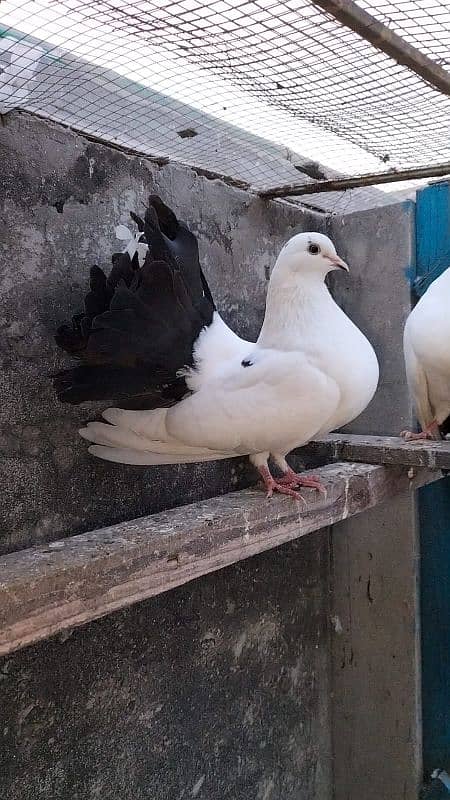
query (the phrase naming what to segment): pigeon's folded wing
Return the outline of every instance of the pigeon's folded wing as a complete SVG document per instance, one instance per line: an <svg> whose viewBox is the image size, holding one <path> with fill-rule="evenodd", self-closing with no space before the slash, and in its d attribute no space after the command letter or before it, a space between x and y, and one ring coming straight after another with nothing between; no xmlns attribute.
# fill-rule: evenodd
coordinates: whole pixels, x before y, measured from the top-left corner
<svg viewBox="0 0 450 800"><path fill-rule="evenodd" d="M142 464L175 463L210 460L260 452L287 452L311 439L322 425L324 418L331 417L339 401L340 394L336 382L312 365L302 353L255 350L244 362L228 366L218 378L172 408L152 411L128 411L120 409L108 409L103 415L112 425L91 422L80 434L98 446L89 449L93 454L109 460Z"/></svg>

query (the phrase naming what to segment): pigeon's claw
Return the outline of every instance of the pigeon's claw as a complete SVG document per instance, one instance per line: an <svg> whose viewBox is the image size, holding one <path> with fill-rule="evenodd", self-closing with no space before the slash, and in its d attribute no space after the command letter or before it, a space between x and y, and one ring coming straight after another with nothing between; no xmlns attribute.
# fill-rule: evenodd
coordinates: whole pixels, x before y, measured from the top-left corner
<svg viewBox="0 0 450 800"><path fill-rule="evenodd" d="M268 498L272 497L274 492L290 496L299 501L304 505L306 505L306 501L300 493L295 491L292 486L283 484L280 480L276 480L271 474L267 466L262 466L257 468L263 480L264 487L267 493L266 495Z"/></svg>
<svg viewBox="0 0 450 800"><path fill-rule="evenodd" d="M278 480L278 484L292 488L298 487L302 487L314 489L322 493L326 498L327 494L327 490L323 483L314 475L310 475L306 476L302 474L296 473L291 468Z"/></svg>
<svg viewBox="0 0 450 800"><path fill-rule="evenodd" d="M429 431L423 431L419 433L407 430L405 430L400 433L400 437L407 441L412 442L417 441L430 440L434 438Z"/></svg>
<svg viewBox="0 0 450 800"><path fill-rule="evenodd" d="M434 419L425 429L418 433L413 432L408 430L405 430L400 433L400 437L407 441L411 442L429 440L435 440L439 441L441 437L438 424Z"/></svg>
<svg viewBox="0 0 450 800"><path fill-rule="evenodd" d="M301 502L302 504L306 506L306 502L303 496L292 488L281 484L277 481L273 479L273 483L268 487L266 485L267 491L266 497L271 498L274 492L290 496Z"/></svg>

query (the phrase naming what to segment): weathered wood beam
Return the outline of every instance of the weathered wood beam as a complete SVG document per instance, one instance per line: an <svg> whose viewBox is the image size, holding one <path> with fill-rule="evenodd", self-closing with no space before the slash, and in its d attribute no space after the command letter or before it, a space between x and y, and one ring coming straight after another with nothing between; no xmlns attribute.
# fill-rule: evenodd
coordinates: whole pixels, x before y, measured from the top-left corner
<svg viewBox="0 0 450 800"><path fill-rule="evenodd" d="M375 47L392 58L399 64L408 68L432 86L446 95L450 95L450 73L440 65L404 39L359 6L352 0L313 0L314 4L331 15L338 21L358 34Z"/></svg>
<svg viewBox="0 0 450 800"><path fill-rule="evenodd" d="M306 447L298 451L301 457L313 457L315 462L326 463L333 461L340 461L357 462L390 466L406 466L446 470L450 469L450 441L426 441L406 442L399 437L366 436L347 434L331 434L309 443Z"/></svg>
<svg viewBox="0 0 450 800"><path fill-rule="evenodd" d="M354 464L332 464L315 471L327 487L327 498L309 490L303 491L308 502L304 506L284 496L266 500L261 492L252 490L239 492L109 527L8 555L0 558L0 654L3 655L64 630L90 621L277 546L366 510L400 493L441 478L440 472L422 469L415 474L406 469Z"/></svg>
<svg viewBox="0 0 450 800"><path fill-rule="evenodd" d="M381 172L365 173L357 176L336 178L305 183L291 183L278 186L272 188L268 187L255 190L260 197L270 199L304 195L345 190L402 181L445 176L450 175L450 162Z"/></svg>
<svg viewBox="0 0 450 800"><path fill-rule="evenodd" d="M357 5L353 0L313 0L314 4L332 16L336 20L362 37L379 50L418 75L424 81L445 95L450 96L450 72ZM294 183L262 188L256 191L260 197L271 199L345 190L402 181L447 176L450 172L450 163L441 163L376 173L368 173L357 176L351 176L305 183Z"/></svg>

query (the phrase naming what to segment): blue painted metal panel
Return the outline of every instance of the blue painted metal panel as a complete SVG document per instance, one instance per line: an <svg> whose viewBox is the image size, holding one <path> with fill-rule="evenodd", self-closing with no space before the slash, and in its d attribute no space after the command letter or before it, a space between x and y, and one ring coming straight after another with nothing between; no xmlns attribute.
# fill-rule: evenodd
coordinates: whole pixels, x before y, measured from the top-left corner
<svg viewBox="0 0 450 800"><path fill-rule="evenodd" d="M422 653L423 731L423 753L425 774L430 774L435 768L444 768L450 771L450 479L445 479L437 484L425 487L419 491L419 508L421 551L421 607ZM443 182L426 187L418 193L416 211L416 277L414 287L418 295L423 293L431 282L450 265L450 183Z"/></svg>
<svg viewBox="0 0 450 800"><path fill-rule="evenodd" d="M447 479L436 485L423 488L419 494L419 512L421 543L421 615L422 637L422 691L423 713L423 756L425 773L429 774L437 767L450 768L450 481Z"/></svg>
<svg viewBox="0 0 450 800"><path fill-rule="evenodd" d="M450 266L450 183L446 181L437 183L426 187L418 192L416 207L416 279L414 283L414 290L419 296L423 294L433 280Z"/></svg>

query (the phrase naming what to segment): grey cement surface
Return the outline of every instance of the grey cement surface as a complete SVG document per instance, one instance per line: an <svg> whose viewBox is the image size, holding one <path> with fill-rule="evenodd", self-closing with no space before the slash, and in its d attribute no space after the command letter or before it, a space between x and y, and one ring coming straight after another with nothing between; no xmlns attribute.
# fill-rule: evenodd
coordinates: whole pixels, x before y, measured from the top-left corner
<svg viewBox="0 0 450 800"><path fill-rule="evenodd" d="M286 148L227 123L187 104L126 78L111 70L101 68L60 48L57 57L46 53L49 44L27 36L24 40L14 44L11 38L0 40L0 110L4 112L15 107L23 108L124 147L162 158L168 158L220 173L238 180L260 185L299 180L308 183L313 179L299 170L308 161ZM30 69L15 76L13 55L15 48L22 54L28 43L28 48L37 47L31 57L36 58L33 76ZM24 34L17 31L16 37L23 40Z"/></svg>
<svg viewBox="0 0 450 800"><path fill-rule="evenodd" d="M328 537L326 532L254 558L88 626L0 660L0 797L5 800L189 800L331 800L327 591Z"/></svg>
<svg viewBox="0 0 450 800"><path fill-rule="evenodd" d="M195 582L183 588L0 661L0 798L15 800L184 800L193 797L208 800L329 800L331 791L330 660L328 617L328 533L323 533ZM15 113L0 130L2 174L0 253L0 448L0 548L6 552L237 488L255 480L254 474L239 461L159 469L113 466L90 458L77 432L80 423L101 410L95 404L79 409L57 403L47 374L67 363L53 343L54 328L80 307L89 267L94 261L104 265L116 247L113 230L118 221L127 222L128 208L139 210L149 191L158 191L198 233L204 268L223 314L243 335L256 337L263 313L267 274L284 240L297 230L323 227L324 218L281 203L272 206L179 166L157 166L90 142L52 124Z"/></svg>
<svg viewBox="0 0 450 800"><path fill-rule="evenodd" d="M394 505L335 527L331 544L327 533L318 534L246 562L59 638L37 645L0 662L1 799L9 800L142 800L183 800L196 796L210 800L331 800L410 798L414 779L404 773L417 770L417 702L416 601L413 502L408 496ZM379 394L352 430L393 433L407 420L409 409L399 352L401 326L410 301L406 274L413 250L410 207L404 205L330 219L286 202L266 203L178 165L159 166L88 141L78 135L25 114L11 114L0 131L2 173L0 253L0 532L0 550L5 552L209 496L253 482L255 476L240 462L146 470L107 464L88 457L76 429L101 409L93 404L81 409L57 404L47 373L67 363L53 345L53 329L79 308L91 263L105 264L116 247L113 230L118 221L127 222L128 208L139 210L149 191L157 191L198 234L203 265L223 315L243 336L256 337L263 312L268 271L285 239L300 230L327 230L352 268L349 282L334 280L333 293L373 341L383 367ZM334 779L329 746L334 737ZM330 644L329 619L334 627Z"/></svg>
<svg viewBox="0 0 450 800"><path fill-rule="evenodd" d="M415 260L414 221L414 204L408 200L397 205L380 207L373 211L366 210L328 219L327 232L334 242L338 252L347 260L350 268L349 276L333 273L330 277L331 288L336 301L369 338L377 354L380 367L380 382L375 397L363 414L345 429L354 433L396 435L411 424L411 405L407 389L403 352L403 328L411 307L409 276Z"/></svg>
<svg viewBox="0 0 450 800"><path fill-rule="evenodd" d="M417 797L421 773L420 668L418 589L419 547L414 494L407 493L393 501L333 527L331 539L332 641L333 706L334 800L412 800ZM402 341L404 322L410 310L409 278L415 259L414 206L408 201L391 207L379 208L376 212L362 211L329 220L328 230L338 249L349 262L351 273L344 281L333 279L333 293L344 309L365 332L375 347L380 363L380 386L373 401L362 415L347 428L351 433L394 434L411 425L412 414L403 362Z"/></svg>
<svg viewBox="0 0 450 800"><path fill-rule="evenodd" d="M102 408L98 403L76 408L57 403L48 375L70 362L55 347L53 336L57 327L81 307L87 284L89 267L94 263L108 266L110 254L123 245L114 238L114 226L120 221L128 224L128 210L142 210L148 192L156 191L189 223L199 239L202 262L221 313L244 336L256 339L263 316L267 274L284 242L294 231L323 228L324 218L288 205L265 203L243 192L200 177L187 168L171 165L160 167L90 142L53 124L19 114L8 116L6 127L0 128L0 158L2 165L2 211L0 223L0 390L3 400L0 410L0 486L0 552L24 547L221 493L255 481L255 473L238 461L201 465L144 469L106 464L90 457L76 430Z"/></svg>
<svg viewBox="0 0 450 800"><path fill-rule="evenodd" d="M407 493L391 503L380 506L357 518L348 520L334 527L331 542L332 578L333 732L334 772L334 800L381 800L412 800L417 798L422 774L421 735L420 662L418 588L419 552L414 498Z"/></svg>

